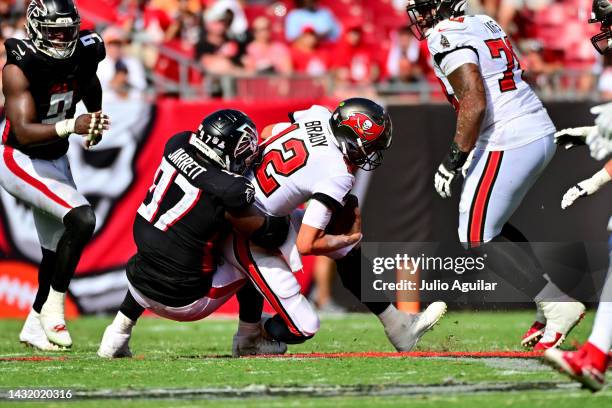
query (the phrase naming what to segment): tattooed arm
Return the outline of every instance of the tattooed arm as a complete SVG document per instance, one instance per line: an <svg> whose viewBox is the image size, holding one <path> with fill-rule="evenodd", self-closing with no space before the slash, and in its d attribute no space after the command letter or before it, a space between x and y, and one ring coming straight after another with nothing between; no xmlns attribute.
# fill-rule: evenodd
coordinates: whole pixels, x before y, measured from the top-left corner
<svg viewBox="0 0 612 408"><path fill-rule="evenodd" d="M480 128L484 118L487 105L485 88L482 76L478 65L467 63L454 70L448 77L450 83L459 102L459 107L456 132L454 141L462 152L468 153L474 148L480 132Z"/></svg>

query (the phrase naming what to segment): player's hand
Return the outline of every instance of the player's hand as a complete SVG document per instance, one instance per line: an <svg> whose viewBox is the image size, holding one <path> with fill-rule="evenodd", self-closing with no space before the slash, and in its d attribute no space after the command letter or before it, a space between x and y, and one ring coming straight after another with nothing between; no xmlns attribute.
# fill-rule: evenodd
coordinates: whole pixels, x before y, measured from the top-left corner
<svg viewBox="0 0 612 408"><path fill-rule="evenodd" d="M601 188L612 180L612 175L604 168L592 177L579 183L567 191L562 200L562 209L566 209L575 203L574 202L580 198L592 195L599 191Z"/></svg>
<svg viewBox="0 0 612 408"><path fill-rule="evenodd" d="M589 194L585 188L579 183L568 190L563 197L562 200L561 206L563 210L567 209L574 204L577 199L588 196Z"/></svg>
<svg viewBox="0 0 612 408"><path fill-rule="evenodd" d="M436 190L441 197L445 199L452 197L452 191L451 189L452 183L457 175L457 171L452 171L446 168L445 164L441 164L438 169L435 175L435 186Z"/></svg>
<svg viewBox="0 0 612 408"><path fill-rule="evenodd" d="M612 139L612 103L605 104L596 106L591 109L591 113L598 116L595 121L595 123L599 129L599 133L603 138L608 139Z"/></svg>
<svg viewBox="0 0 612 408"><path fill-rule="evenodd" d="M586 137L597 127L580 127L578 128L570 128L559 131L554 135L556 144L569 150L578 146L582 146L586 145Z"/></svg>
<svg viewBox="0 0 612 408"><path fill-rule="evenodd" d="M85 145L88 149L93 146L97 145L101 140L104 132L110 128L110 118L105 114L100 111L95 113L83 114L77 118L75 129L75 133L84 136L85 140Z"/></svg>

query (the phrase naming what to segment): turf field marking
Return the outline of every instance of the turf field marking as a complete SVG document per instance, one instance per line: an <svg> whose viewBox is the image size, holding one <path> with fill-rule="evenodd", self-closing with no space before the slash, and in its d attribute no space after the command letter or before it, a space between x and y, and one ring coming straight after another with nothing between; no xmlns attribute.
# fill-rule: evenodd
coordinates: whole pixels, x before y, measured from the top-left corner
<svg viewBox="0 0 612 408"><path fill-rule="evenodd" d="M24 362L30 362L51 361L64 361L67 359L64 357L60 357L38 356L29 356L27 357L0 357L0 362L15 362L19 361Z"/></svg>
<svg viewBox="0 0 612 408"><path fill-rule="evenodd" d="M255 356L249 358L297 358L301 359L316 358L401 358L405 357L412 358L502 358L506 359L510 358L514 359L535 358L541 357L543 353L537 352L507 351L489 352L471 352L450 351L446 352L358 352L336 353L304 353L267 356Z"/></svg>

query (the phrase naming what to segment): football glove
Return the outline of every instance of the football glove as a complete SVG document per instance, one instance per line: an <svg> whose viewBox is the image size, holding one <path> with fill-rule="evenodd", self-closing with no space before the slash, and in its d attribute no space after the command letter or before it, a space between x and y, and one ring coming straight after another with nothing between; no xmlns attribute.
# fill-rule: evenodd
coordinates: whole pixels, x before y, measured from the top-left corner
<svg viewBox="0 0 612 408"><path fill-rule="evenodd" d="M439 167L435 175L434 180L435 188L439 195L444 199L452 197L452 189L451 187L454 180L461 171L468 160L470 154L461 151L456 143L453 143L449 153L443 163Z"/></svg>
<svg viewBox="0 0 612 408"><path fill-rule="evenodd" d="M556 144L563 147L567 150L571 149L578 146L582 146L586 145L586 139L589 133L596 130L596 127L580 127L578 128L570 128L559 131L554 135Z"/></svg>
<svg viewBox="0 0 612 408"><path fill-rule="evenodd" d="M566 209L573 205L577 199L595 194L599 190L612 179L612 177L605 168L592 177L579 183L568 190L563 197L561 205L562 209Z"/></svg>
<svg viewBox="0 0 612 408"><path fill-rule="evenodd" d="M599 130L599 135L608 140L612 139L612 103L606 103L608 104L599 105L592 108L591 111L592 114L597 116L595 123Z"/></svg>

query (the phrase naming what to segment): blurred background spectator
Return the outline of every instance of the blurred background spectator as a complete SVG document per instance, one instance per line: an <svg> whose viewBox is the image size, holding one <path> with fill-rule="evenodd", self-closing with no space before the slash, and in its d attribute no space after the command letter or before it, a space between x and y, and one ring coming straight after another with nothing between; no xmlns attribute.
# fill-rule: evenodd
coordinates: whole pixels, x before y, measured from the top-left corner
<svg viewBox="0 0 612 408"><path fill-rule="evenodd" d="M254 39L247 47L247 52L244 58L244 64L247 71L251 73L270 74L278 74L287 75L293 72L291 56L289 49L285 44L279 41L274 41L272 37L271 24L270 20L264 16L260 16L254 20L252 28Z"/></svg>
<svg viewBox="0 0 612 408"><path fill-rule="evenodd" d="M296 0L297 7L287 15L285 29L287 41L295 41L303 32L306 27L311 27L321 39L333 41L337 40L340 35L340 26L332 12L326 8L320 7L318 0Z"/></svg>
<svg viewBox="0 0 612 408"><path fill-rule="evenodd" d="M392 43L386 63L387 74L392 81L408 83L419 81L423 77L424 73L423 66L427 66L429 57L427 49L422 46L422 43L415 39L408 26L404 26L398 32L393 35Z"/></svg>
<svg viewBox="0 0 612 408"><path fill-rule="evenodd" d="M300 35L296 38L291 47L291 56L293 66L296 72L314 77L320 77L327 73L330 67L330 59L328 50L322 47L314 28L307 26L303 28Z"/></svg>
<svg viewBox="0 0 612 408"><path fill-rule="evenodd" d="M108 89L116 73L117 67L123 67L125 72L127 84L130 88L142 92L146 91L147 86L146 73L143 65L140 59L129 55L129 50L130 42L128 34L120 28L114 27L110 27L104 31L102 36L104 40L106 47L107 58L98 65L98 76L102 85L103 89Z"/></svg>

